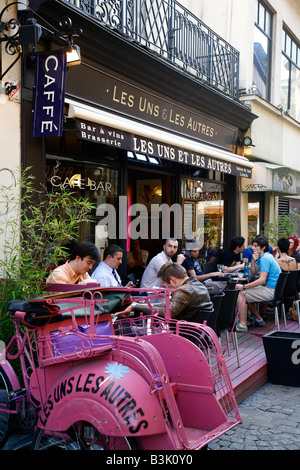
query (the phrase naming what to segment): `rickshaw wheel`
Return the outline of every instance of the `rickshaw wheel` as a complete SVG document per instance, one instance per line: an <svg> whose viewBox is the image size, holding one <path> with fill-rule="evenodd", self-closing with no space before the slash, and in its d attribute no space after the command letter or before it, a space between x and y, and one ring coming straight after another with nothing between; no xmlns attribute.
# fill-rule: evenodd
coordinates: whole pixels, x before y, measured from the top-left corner
<svg viewBox="0 0 300 470"><path fill-rule="evenodd" d="M48 431L41 429L37 429L33 440L32 447L33 450L47 450L51 449L58 450L136 450L138 449L134 438L119 437L113 436L107 436L102 434L93 426L89 423L81 421L73 424L66 432Z"/></svg>
<svg viewBox="0 0 300 470"><path fill-rule="evenodd" d="M9 435L10 427L12 423L13 417L10 413L0 412L0 449L4 445ZM0 403L8 403L8 393L12 391L13 389L12 385L7 375L0 365ZM9 405L9 409L15 409L15 405L13 401L13 405Z"/></svg>

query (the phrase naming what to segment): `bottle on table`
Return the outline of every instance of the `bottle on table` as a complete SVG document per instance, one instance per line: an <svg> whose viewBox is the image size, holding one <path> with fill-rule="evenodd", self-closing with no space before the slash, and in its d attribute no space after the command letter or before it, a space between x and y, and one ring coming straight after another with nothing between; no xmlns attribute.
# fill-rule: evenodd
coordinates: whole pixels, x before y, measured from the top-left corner
<svg viewBox="0 0 300 470"><path fill-rule="evenodd" d="M250 272L249 265L249 264L246 260L244 267L244 277L249 277Z"/></svg>

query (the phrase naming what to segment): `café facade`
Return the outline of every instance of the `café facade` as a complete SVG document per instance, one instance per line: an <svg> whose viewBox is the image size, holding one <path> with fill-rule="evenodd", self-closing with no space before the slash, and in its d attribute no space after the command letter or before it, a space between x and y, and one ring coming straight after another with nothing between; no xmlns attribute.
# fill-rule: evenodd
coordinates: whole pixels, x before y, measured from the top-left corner
<svg viewBox="0 0 300 470"><path fill-rule="evenodd" d="M74 2L49 0L45 2L35 2L38 14L52 24L60 17L70 16L74 28L81 28L84 33L75 39L81 50L81 65L66 68L66 79L58 105L63 115L61 133L52 133L59 125L50 119L56 114L49 108L43 118L38 107L47 108L39 103L36 97L38 93L45 95L45 85L40 74L45 70L45 59L23 60L21 106L22 160L23 166L32 166L37 181L47 185L50 190L65 187L94 203L95 209L89 214L90 221L80 226L80 240L94 240L101 251L110 243L117 243L127 252L131 247L131 239L140 238L142 247L151 257L160 251L165 237L174 236L180 240L180 249L184 249L186 240L191 238L220 247L227 247L232 236L240 233L240 202L241 178L252 178L252 164L243 155L243 148L240 143L255 116L240 102L171 63L141 44L131 40L77 7ZM54 45L42 42L40 48L54 50ZM57 76L46 81L48 93ZM40 83L44 83L44 90L38 91Z"/></svg>

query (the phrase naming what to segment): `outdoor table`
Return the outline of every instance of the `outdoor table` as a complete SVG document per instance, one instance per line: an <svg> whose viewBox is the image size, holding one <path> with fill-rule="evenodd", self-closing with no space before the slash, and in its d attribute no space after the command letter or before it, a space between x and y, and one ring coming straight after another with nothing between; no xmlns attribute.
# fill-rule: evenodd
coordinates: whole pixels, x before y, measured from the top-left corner
<svg viewBox="0 0 300 470"><path fill-rule="evenodd" d="M245 284L249 282L249 276L245 277L240 277L236 274L231 273L227 273L223 276L225 277L220 276L212 277L211 279L214 281L221 281L229 283L234 282L238 283Z"/></svg>

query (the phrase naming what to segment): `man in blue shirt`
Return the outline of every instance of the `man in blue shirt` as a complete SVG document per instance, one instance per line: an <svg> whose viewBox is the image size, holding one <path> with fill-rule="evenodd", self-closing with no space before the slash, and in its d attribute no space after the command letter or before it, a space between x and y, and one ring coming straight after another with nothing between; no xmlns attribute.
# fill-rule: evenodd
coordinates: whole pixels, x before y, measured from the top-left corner
<svg viewBox="0 0 300 470"><path fill-rule="evenodd" d="M243 252L242 256L243 262L247 261L250 265L252 258L253 254L253 250L251 245L250 247L246 248ZM269 247L269 251L272 255L273 251L273 248L271 247Z"/></svg>
<svg viewBox="0 0 300 470"><path fill-rule="evenodd" d="M253 253L253 251L252 246L247 248L243 251L242 258L244 263L246 261L250 264L252 259Z"/></svg>
<svg viewBox="0 0 300 470"><path fill-rule="evenodd" d="M235 236L230 243L230 247L226 250L221 255L218 260L218 264L224 265L224 273L230 273L244 268L244 263L241 263L241 255L245 248L245 239L241 236Z"/></svg>
<svg viewBox="0 0 300 470"><path fill-rule="evenodd" d="M256 306L256 302L263 302L272 301L274 298L275 289L279 275L281 271L280 266L271 254L270 255L268 241L263 235L258 235L253 241L252 250L253 248L253 254L250 266L250 272L252 277L259 276L258 278L248 284L237 284L236 288L241 290L239 297L238 295L237 307L240 312L239 317L239 322L235 329L239 332L247 332L247 305L255 317L255 325L260 326L266 325L260 316ZM243 299L245 294L245 301Z"/></svg>

